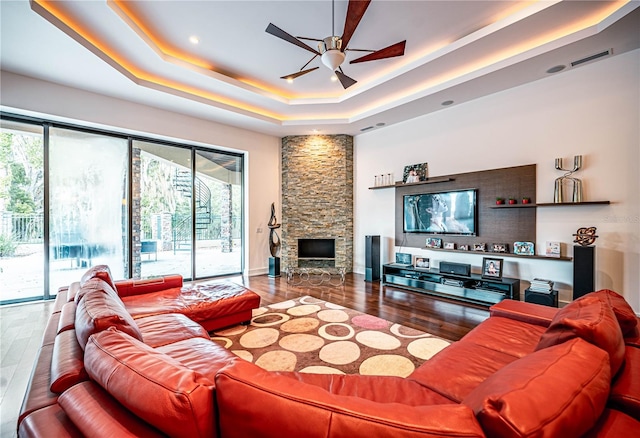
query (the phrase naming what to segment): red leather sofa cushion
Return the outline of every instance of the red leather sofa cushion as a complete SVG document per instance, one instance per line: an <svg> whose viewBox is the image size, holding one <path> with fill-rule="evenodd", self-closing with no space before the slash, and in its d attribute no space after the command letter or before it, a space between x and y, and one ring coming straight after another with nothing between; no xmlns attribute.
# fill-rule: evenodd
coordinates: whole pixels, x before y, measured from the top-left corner
<svg viewBox="0 0 640 438"><path fill-rule="evenodd" d="M156 350L165 354L178 361L186 367L199 373L213 380L217 372L224 367L233 363L241 359L233 353L208 339L198 338L192 338L179 341L155 348Z"/></svg>
<svg viewBox="0 0 640 438"><path fill-rule="evenodd" d="M56 404L58 396L59 395L50 391L51 366L52 358L53 344L48 344L41 347L36 358L35 363L20 410L18 420L18 424L27 416L33 412L45 407Z"/></svg>
<svg viewBox="0 0 640 438"><path fill-rule="evenodd" d="M92 267L82 275L80 282L80 286L84 286L86 282L94 278L98 278L104 281L115 291L116 287L111 274L109 267L106 265L97 265Z"/></svg>
<svg viewBox="0 0 640 438"><path fill-rule="evenodd" d="M490 307L490 312L491 316L498 316L512 319L530 324L539 325L547 328L558 311L558 309L547 306L543 306L532 303L524 302L510 299L506 299Z"/></svg>
<svg viewBox="0 0 640 438"><path fill-rule="evenodd" d="M548 329L542 336L536 350L540 350L566 341L574 338L579 337L593 344L606 351L610 356L611 376L615 375L624 361L625 348L624 341L620 327L613 311L609 305L596 296L590 294L574 301L558 311Z"/></svg>
<svg viewBox="0 0 640 438"><path fill-rule="evenodd" d="M59 397L59 404L67 415L75 425L85 436L110 437L116 438L123 437L147 437L151 438L165 436L127 410L99 386L93 382L87 381L74 386ZM150 398L149 403L154 403Z"/></svg>
<svg viewBox="0 0 640 438"><path fill-rule="evenodd" d="M122 297L145 294L173 288L181 288L183 285L183 276L175 274L156 278L134 280L132 279L122 280L115 283L115 289L119 296Z"/></svg>
<svg viewBox="0 0 640 438"><path fill-rule="evenodd" d="M57 403L30 413L23 421L19 423L18 434L19 438L39 438L44 437L67 438L84 438L84 436L78 429Z"/></svg>
<svg viewBox="0 0 640 438"><path fill-rule="evenodd" d="M57 334L67 330L74 328L75 322L75 316L76 306L75 302L68 302L62 307L59 320Z"/></svg>
<svg viewBox="0 0 640 438"><path fill-rule="evenodd" d="M637 436L638 432L640 429L640 422L622 412L611 409L605 409L595 426L585 435L581 438L624 438Z"/></svg>
<svg viewBox="0 0 640 438"><path fill-rule="evenodd" d="M281 374L266 371L249 362L239 361L220 371L216 377L216 398L219 411L220 434L226 438L254 437L269 438L292 437L321 438L367 436L372 437L481 437L485 436L468 406L456 404L411 407L398 403L379 403L359 397L334 394L320 387L299 382ZM395 381L380 377L378 385Z"/></svg>
<svg viewBox="0 0 640 438"><path fill-rule="evenodd" d="M77 293L81 286L79 281L70 284L67 290L67 300L70 302L75 300L76 293Z"/></svg>
<svg viewBox="0 0 640 438"><path fill-rule="evenodd" d="M117 297L115 298L109 294L97 290L87 293L80 301L76 310L76 320L75 325L76 335L80 346L84 349L89 337L93 334L104 330L110 327L115 327L119 330L128 334L142 341L142 336L136 324L130 314L126 311Z"/></svg>
<svg viewBox="0 0 640 438"><path fill-rule="evenodd" d="M173 437L216 437L216 418L214 406L214 385L213 381L186 367L168 356L119 331L112 327L91 337L85 348L85 366L90 377L94 380L127 409L140 418L162 432Z"/></svg>
<svg viewBox="0 0 640 438"><path fill-rule="evenodd" d="M640 348L633 346L626 346L625 351L625 362L615 379L612 386L610 396L610 405L622 411L640 421Z"/></svg>
<svg viewBox="0 0 640 438"><path fill-rule="evenodd" d="M186 339L198 337L210 340L209 336L202 326L181 314L164 314L135 319L136 324L141 332L144 343L154 348Z"/></svg>
<svg viewBox="0 0 640 438"><path fill-rule="evenodd" d="M109 294L118 301L121 301L119 297L113 288L106 282L98 278L94 278L85 282L81 288L77 291L74 300L77 305L87 293L94 292L101 292L107 294Z"/></svg>
<svg viewBox="0 0 640 438"><path fill-rule="evenodd" d="M625 337L634 333L638 323L638 319L635 314L635 313L631 307L621 295L611 290L603 289L592 294L607 303L612 309L620 326L623 336Z"/></svg>
<svg viewBox="0 0 640 438"><path fill-rule="evenodd" d="M515 361L517 357L469 342L462 341L454 343L434 356L428 361L413 372L408 378L448 398L453 402L459 403L473 390L487 378L507 364Z"/></svg>
<svg viewBox="0 0 640 438"><path fill-rule="evenodd" d="M591 429L603 411L609 394L610 370L608 355L602 350L579 338L538 351L506 366L479 385L463 402L473 409L487 436L506 437L530 437L535 436L558 437L578 437Z"/></svg>
<svg viewBox="0 0 640 438"><path fill-rule="evenodd" d="M76 337L75 330L69 330L58 334L55 340L52 357L51 368L51 382L50 389L52 392L61 393L65 391L70 387L80 382L89 379L84 367L83 356L83 352L79 345Z"/></svg>

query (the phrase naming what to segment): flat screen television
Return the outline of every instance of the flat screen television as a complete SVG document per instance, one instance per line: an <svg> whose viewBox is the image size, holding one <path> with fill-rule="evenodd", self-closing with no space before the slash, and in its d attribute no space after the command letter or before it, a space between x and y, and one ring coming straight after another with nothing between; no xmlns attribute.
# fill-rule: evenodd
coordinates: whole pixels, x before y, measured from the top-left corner
<svg viewBox="0 0 640 438"><path fill-rule="evenodd" d="M452 235L476 235L478 226L477 217L477 189L468 189L464 190L455 190L421 194L403 195L403 231L409 233L418 233Z"/></svg>

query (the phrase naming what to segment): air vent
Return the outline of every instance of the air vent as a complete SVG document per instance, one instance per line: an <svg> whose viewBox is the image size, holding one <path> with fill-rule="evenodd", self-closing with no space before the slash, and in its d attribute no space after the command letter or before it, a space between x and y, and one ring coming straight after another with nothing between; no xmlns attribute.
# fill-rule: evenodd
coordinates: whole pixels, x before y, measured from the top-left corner
<svg viewBox="0 0 640 438"><path fill-rule="evenodd" d="M370 126L360 129L361 132L364 132L374 128L374 126Z"/></svg>
<svg viewBox="0 0 640 438"><path fill-rule="evenodd" d="M584 58L571 62L571 66L574 67L594 60L602 57L610 55L612 53L612 49L607 50Z"/></svg>

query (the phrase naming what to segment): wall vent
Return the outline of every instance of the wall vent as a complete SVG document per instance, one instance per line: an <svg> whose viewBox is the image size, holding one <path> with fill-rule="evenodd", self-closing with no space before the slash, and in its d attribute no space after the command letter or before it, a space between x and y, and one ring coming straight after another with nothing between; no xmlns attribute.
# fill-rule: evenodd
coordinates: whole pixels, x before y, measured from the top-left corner
<svg viewBox="0 0 640 438"><path fill-rule="evenodd" d="M602 57L610 55L612 53L612 49L610 49L599 53L571 62L571 66L574 67L594 60Z"/></svg>
<svg viewBox="0 0 640 438"><path fill-rule="evenodd" d="M370 126L360 129L361 132L364 132L374 128L374 126Z"/></svg>

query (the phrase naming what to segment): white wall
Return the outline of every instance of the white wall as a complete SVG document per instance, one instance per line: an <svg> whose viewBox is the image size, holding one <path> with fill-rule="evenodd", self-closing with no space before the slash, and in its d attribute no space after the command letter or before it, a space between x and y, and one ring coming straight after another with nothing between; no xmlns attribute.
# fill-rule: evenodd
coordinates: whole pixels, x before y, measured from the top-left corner
<svg viewBox="0 0 640 438"><path fill-rule="evenodd" d="M640 172L640 51L636 50L548 77L542 80L462 104L360 136L355 137L355 215L354 270L363 273L365 235L381 235L383 263L392 259L394 251L394 189L367 190L374 182L374 175L392 171L398 181L405 165L428 162L430 176L451 174L530 164L537 164L537 202L553 202L554 180L562 173L554 169L554 159L561 156L572 163L573 155L583 154L584 166L575 176L584 180L584 200L610 200L612 205L602 206L537 208L537 248L542 248L547 240L563 241L563 255L572 255L573 234L581 226L596 226L599 237L596 242L596 288L610 288L624 295L637 313L640 309ZM571 300L572 262L506 258L504 276L528 280L537 277L553 279L560 290L560 301ZM429 257L437 265L442 260L469 263L478 271L483 256L411 248L407 251ZM505 188L504 196L509 197L509 189Z"/></svg>
<svg viewBox="0 0 640 438"><path fill-rule="evenodd" d="M270 204L275 201L279 212L280 198L280 150L281 142L280 138L241 129L105 96L30 78L2 71L0 89L2 109L6 111L39 116L84 125L143 135L155 138L186 142L191 144L206 145L245 153L247 162L245 186L247 203L245 213L248 242L245 257L245 274L252 275L266 273L268 269L268 230L266 226L270 216ZM263 233L257 233L257 228L262 228Z"/></svg>

